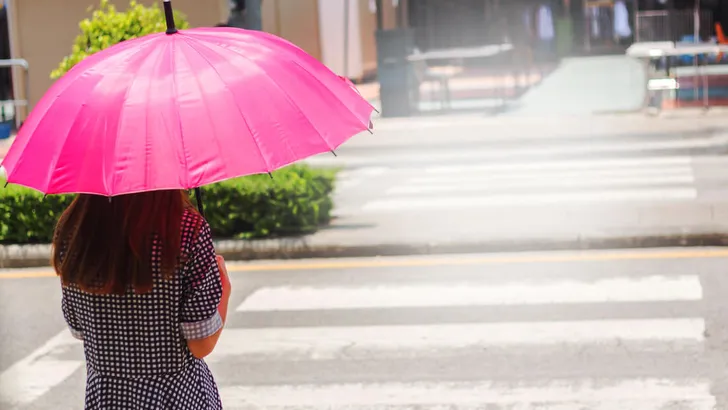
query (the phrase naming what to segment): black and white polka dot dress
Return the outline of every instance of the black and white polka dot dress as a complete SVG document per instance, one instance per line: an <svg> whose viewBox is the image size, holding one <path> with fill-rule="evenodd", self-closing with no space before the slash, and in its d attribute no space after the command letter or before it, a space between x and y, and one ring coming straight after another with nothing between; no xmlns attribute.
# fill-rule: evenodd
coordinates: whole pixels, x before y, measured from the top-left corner
<svg viewBox="0 0 728 410"><path fill-rule="evenodd" d="M184 268L171 280L155 279L153 290L147 294L97 295L84 292L74 286L62 287L62 310L72 334L83 342L87 368L85 410L156 410L167 409L184 410L221 409L222 405L214 378L204 361L194 358L187 347L186 340L205 338L216 333L223 325L218 310L222 289L209 226L194 213L187 212L183 219L182 245L189 258Z"/></svg>

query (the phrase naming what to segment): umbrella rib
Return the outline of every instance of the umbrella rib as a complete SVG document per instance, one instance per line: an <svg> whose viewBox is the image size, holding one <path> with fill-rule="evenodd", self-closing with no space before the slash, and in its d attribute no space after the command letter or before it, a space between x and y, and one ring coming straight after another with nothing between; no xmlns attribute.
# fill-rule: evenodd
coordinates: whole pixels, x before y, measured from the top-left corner
<svg viewBox="0 0 728 410"><path fill-rule="evenodd" d="M47 181L44 189L44 193L48 194L52 194L54 193L49 191L49 190L53 176L56 173L58 164L61 158L62 154L65 150L71 138L69 133L65 133L65 138L58 151L58 155L54 156L56 157L52 159L52 164L49 169L49 173L47 177ZM80 113L87 105L88 100L91 98L95 89L101 81L100 81L95 84L93 89L85 98L83 103L79 105L80 107L73 120L69 129L69 131L73 128L79 118ZM88 159L88 157L84 157L84 164ZM50 118L46 116L45 118Z"/></svg>
<svg viewBox="0 0 728 410"><path fill-rule="evenodd" d="M293 108L300 113L302 117L306 120L311 127L317 134L320 140L324 141L330 152L335 149L321 134L319 130L310 120L301 109L299 105L291 98L290 94L283 89L268 73L266 69L262 67L254 61L237 52L239 57L244 59L250 63L262 72L266 74L267 78L282 92L286 99ZM291 153L295 153L286 140L282 138L282 140L286 145ZM202 58L212 66L208 59L198 51ZM206 47L212 51L212 47ZM213 44L208 44L211 46L217 46ZM193 49L197 50L193 46Z"/></svg>
<svg viewBox="0 0 728 410"><path fill-rule="evenodd" d="M271 168L267 160L263 154L259 143L252 129L249 124L248 120L244 112L239 105L235 97L227 83L224 78L219 72L213 64L198 50L194 47L190 47L198 53L202 59L206 61L212 70L217 76L220 79L221 83L225 85L225 89L232 95L234 104L240 115L253 140L258 151L260 157L265 164L265 168L266 173L271 173Z"/></svg>
<svg viewBox="0 0 728 410"><path fill-rule="evenodd" d="M119 136L119 131L122 125L124 117L123 118L123 114L119 119L118 123L114 142L113 147L114 145L114 160L116 160L117 150L117 145L120 139ZM122 107L123 107L127 100L131 90L139 77L135 75L125 92L124 98L122 100ZM116 193L116 178L113 178L111 182L112 187L108 193L111 197L115 191ZM140 60L146 59L153 52L153 47L150 47L150 52L139 56ZM147 98L145 103L148 107L149 98ZM116 176L116 171L111 174ZM124 111L122 108L121 112L122 114ZM145 133L146 136L149 133ZM157 53L158 55L162 53ZM144 110L147 112L149 110ZM106 177L103 178L106 180Z"/></svg>
<svg viewBox="0 0 728 410"><path fill-rule="evenodd" d="M223 150L218 139L214 137L215 145L217 148L218 153L222 153ZM203 90L202 84L200 82L198 76L193 76L198 86L198 90ZM212 118L211 114L209 110L209 104L203 104L207 113L209 118ZM206 59L196 50L195 51L209 64L211 63ZM201 97L204 101L206 95L205 93L201 93ZM229 167L227 161L223 162L225 168ZM189 58L182 52L184 58L189 62ZM215 121L211 121L213 128L217 125ZM204 178L200 176L200 180L204 180ZM195 183L195 187L198 187L197 183ZM184 148L184 140L182 143ZM195 47L189 47L193 49Z"/></svg>
<svg viewBox="0 0 728 410"><path fill-rule="evenodd" d="M291 106L306 120L313 130L315 130L320 139L325 143L329 150L329 151L333 151L334 149L329 142L323 137L321 132L311 121L306 114L302 111L300 107L293 99L290 94L273 79L269 74L266 69L262 67L254 61L249 59L242 55L241 57L252 63L256 67L261 71L266 74L267 77L284 96ZM286 145L292 153L294 152L289 145L287 140L283 139L282 140Z"/></svg>
<svg viewBox="0 0 728 410"><path fill-rule="evenodd" d="M63 76L64 80L60 83L70 84L85 73L88 68L98 69L104 67L103 64L113 64L109 59L113 57L117 57L128 52L132 55L137 53L146 47L155 40L155 35L135 38L98 51L85 57L70 69Z"/></svg>
<svg viewBox="0 0 728 410"><path fill-rule="evenodd" d="M56 81L47 92L50 93L55 91L55 95L52 98L53 102L46 104L48 108L53 107L62 94L68 90L72 85L74 81L84 73L86 66L95 67L94 62L106 58L108 53L105 49L88 56L71 68L63 77L63 81ZM126 50L133 47L137 47L141 50L149 41L149 39L139 38L117 46L119 50ZM37 129L48 117L43 114L31 112L26 120L26 128L29 123L27 120L32 120L34 115L43 115L38 121L34 128ZM52 179L52 176L55 172L55 165L58 161L53 161L53 169L49 170L50 174L43 190L47 191ZM16 169L23 163L24 157L20 155L13 168ZM30 142L30 141L26 140L22 146L21 154ZM42 104L46 99L51 97L44 97L38 105ZM65 143L61 145L61 149L65 148ZM10 178L10 173L7 178Z"/></svg>
<svg viewBox="0 0 728 410"><path fill-rule="evenodd" d="M297 61L292 62L297 65L312 78L320 84L321 84L324 89L334 96L334 99L350 113L356 120L361 121L356 114L352 111L350 107L342 102L317 76L313 74L307 69ZM346 86L349 92L356 92L347 84ZM369 126L368 123L365 124L362 120L361 124L365 126L368 130ZM374 107L369 104L373 111ZM361 96L361 94L358 95Z"/></svg>
<svg viewBox="0 0 728 410"><path fill-rule="evenodd" d="M184 158L185 168L185 187L189 189L190 188L189 167L189 162L187 148L184 141L183 128L182 119L179 107L176 102L173 105L177 113L177 119L180 137L180 141L182 148ZM173 94L176 98L178 89L177 85L176 70L173 70L172 80ZM174 54L177 48L172 47L172 53ZM172 64L174 67L174 58L172 58Z"/></svg>
<svg viewBox="0 0 728 410"><path fill-rule="evenodd" d="M59 149L59 154L53 159L45 185L44 192L46 193L53 194L53 192L49 192L49 188L53 179L53 176L57 170L57 165L60 160L62 154L65 150L70 138L69 134L66 133L65 138ZM108 78L104 77L95 84L86 97L82 104L78 104L81 107L72 121L70 131L78 119L78 115L83 108L87 106L88 100L92 98L97 88L102 81ZM62 93L72 86L72 81L64 81L60 83L65 85L56 95L54 99L56 101L61 97ZM86 71L81 68L84 66L78 67L87 60L84 60L72 68L71 70L76 69L76 78L80 77ZM39 121L35 129L39 128L44 121L49 119L50 117L44 115ZM143 45L147 42L140 42L137 52L143 49ZM71 74L70 70L67 75ZM94 68L99 68L97 67L91 66ZM149 51L151 53L151 47Z"/></svg>
<svg viewBox="0 0 728 410"><path fill-rule="evenodd" d="M293 45L298 51L301 57L313 59L310 55L291 43L289 44L279 37L274 36L269 33L262 32L258 33L256 31L256 35L264 36L269 38L279 51L284 52L287 50L281 46L288 46ZM300 67L305 72L316 81L331 95L357 120L359 120L358 116L331 91L329 87L324 84L321 80L302 65L296 60L291 61ZM260 67L258 64L241 54L237 54L239 55L247 60L252 62L256 66ZM357 92L361 97L361 95L358 91L354 91L351 87L347 85L348 92ZM369 130L369 124L362 121L361 123ZM372 109L374 112L374 107L368 104ZM331 75L335 75L333 71ZM323 66L327 69L329 68Z"/></svg>

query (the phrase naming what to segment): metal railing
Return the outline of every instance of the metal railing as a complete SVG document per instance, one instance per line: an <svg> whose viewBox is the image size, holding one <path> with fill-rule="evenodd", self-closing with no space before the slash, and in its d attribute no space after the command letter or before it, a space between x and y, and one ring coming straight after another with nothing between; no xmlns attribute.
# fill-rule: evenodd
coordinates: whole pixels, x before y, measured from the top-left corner
<svg viewBox="0 0 728 410"><path fill-rule="evenodd" d="M5 60L0 60L0 68L7 68L20 67L25 71L24 88L25 99L0 100L0 107L4 108L9 105L13 105L13 116L15 120L16 129L19 129L23 120L20 115L18 115L17 107L28 107L29 105L28 100L30 95L29 80L29 65L27 61L23 59L7 59ZM12 83L14 83L16 79L14 77ZM3 117L2 121L6 120Z"/></svg>
<svg viewBox="0 0 728 410"><path fill-rule="evenodd" d="M672 11L641 11L637 12L635 17L636 35L635 41L639 42L680 41L686 36L694 36L696 33L696 22L699 29L699 37L706 39L712 35L713 31L713 17L711 11L703 10L696 14L693 10L676 10Z"/></svg>

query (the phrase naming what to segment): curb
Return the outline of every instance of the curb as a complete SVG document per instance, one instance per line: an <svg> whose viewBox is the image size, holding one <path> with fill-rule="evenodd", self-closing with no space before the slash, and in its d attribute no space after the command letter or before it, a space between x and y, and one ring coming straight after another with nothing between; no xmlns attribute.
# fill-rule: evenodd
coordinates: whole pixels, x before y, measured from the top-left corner
<svg viewBox="0 0 728 410"><path fill-rule="evenodd" d="M217 251L229 261L276 260L316 258L336 258L452 254L504 252L626 249L672 247L719 247L728 246L728 233L685 233L687 234L619 236L556 238L440 242L420 243L406 243L354 244L347 245L335 244L315 244L307 238L291 238L244 241L225 240L216 242ZM50 245L10 245L0 247L0 269L49 267Z"/></svg>

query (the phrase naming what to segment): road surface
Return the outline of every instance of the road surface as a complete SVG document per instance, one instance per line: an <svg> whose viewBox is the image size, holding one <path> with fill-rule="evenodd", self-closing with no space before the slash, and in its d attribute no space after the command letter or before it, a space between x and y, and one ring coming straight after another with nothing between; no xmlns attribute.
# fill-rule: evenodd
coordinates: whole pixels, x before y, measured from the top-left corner
<svg viewBox="0 0 728 410"><path fill-rule="evenodd" d="M491 119L464 115L446 117L383 121L375 124L375 135L359 135L340 148L336 155L320 155L308 161L315 166L343 166L336 194L335 218L331 228L322 230L311 239L311 243L410 249L446 249L461 252L504 250L545 250L566 244L579 248L604 241L617 247L647 238L655 238L710 237L724 233L728 222L728 119L718 116L655 118L641 116L499 118Z"/></svg>
<svg viewBox="0 0 728 410"><path fill-rule="evenodd" d="M226 409L422 409L703 410L728 408L728 384L724 373L728 363L728 281L728 249L683 249L497 254L458 256L260 262L230 266L234 290L228 324L218 347L208 361L218 381ZM67 333L60 313L58 282L48 270L0 271L0 408L26 410L81 408L85 374L81 345Z"/></svg>
<svg viewBox="0 0 728 410"><path fill-rule="evenodd" d="M704 202L728 198L725 188L728 146L728 120L715 117L676 119L654 119L644 116L580 118L487 119L474 116L452 116L433 119L414 119L385 121L375 124L375 135L360 134L337 150L337 157L327 153L313 158L308 162L317 166L345 167L337 196L340 206L337 215L372 215L418 211L481 213L490 209L508 207L641 204Z"/></svg>

